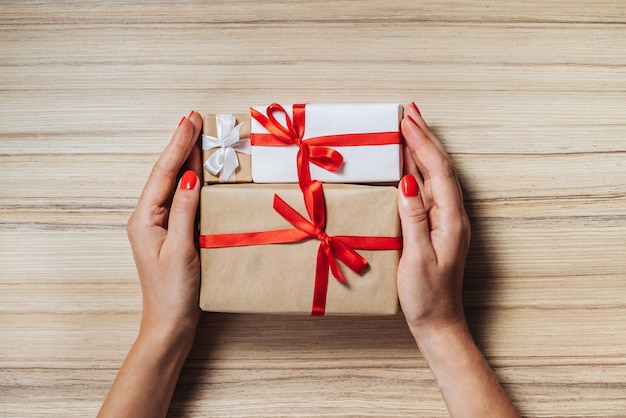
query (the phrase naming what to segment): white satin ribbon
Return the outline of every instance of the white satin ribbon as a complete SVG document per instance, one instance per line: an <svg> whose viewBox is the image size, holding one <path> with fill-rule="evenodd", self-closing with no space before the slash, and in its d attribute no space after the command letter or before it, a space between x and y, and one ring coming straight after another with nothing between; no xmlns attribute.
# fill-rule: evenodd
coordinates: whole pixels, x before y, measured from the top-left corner
<svg viewBox="0 0 626 418"><path fill-rule="evenodd" d="M239 162L236 153L251 154L250 138L239 139L241 124L235 126L236 120L235 116L231 114L216 114L217 137L206 135L202 135L202 146L203 150L220 148L208 158L204 164L208 171L215 176L219 175L219 183L236 182L235 171L239 165Z"/></svg>

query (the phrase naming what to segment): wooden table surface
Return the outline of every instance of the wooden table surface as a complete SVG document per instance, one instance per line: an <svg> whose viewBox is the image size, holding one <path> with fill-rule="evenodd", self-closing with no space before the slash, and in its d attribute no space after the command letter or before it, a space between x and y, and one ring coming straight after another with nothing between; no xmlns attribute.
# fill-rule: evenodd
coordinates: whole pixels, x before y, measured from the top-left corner
<svg viewBox="0 0 626 418"><path fill-rule="evenodd" d="M474 231L464 288L467 313L474 336L509 394L524 416L626 416L626 3L622 1L348 1L247 1L180 2L2 1L0 8L0 417L94 416L137 333L142 297L124 228L150 169L180 119L192 109L202 112L242 112L252 105L274 102L415 102L456 161ZM402 317L330 318L205 314L192 352L184 368L171 408L171 416L447 416L446 410L430 372L411 339Z"/></svg>

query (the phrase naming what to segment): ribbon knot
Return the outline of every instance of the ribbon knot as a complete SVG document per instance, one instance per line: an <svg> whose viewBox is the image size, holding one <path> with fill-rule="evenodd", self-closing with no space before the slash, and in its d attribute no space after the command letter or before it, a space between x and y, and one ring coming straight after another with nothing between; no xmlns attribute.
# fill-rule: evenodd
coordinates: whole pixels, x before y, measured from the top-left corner
<svg viewBox="0 0 626 418"><path fill-rule="evenodd" d="M202 140L202 146L203 150L208 150L217 148L216 152L208 158L204 165L210 173L216 176L219 174L219 182L222 183L236 181L235 171L239 167L239 163L236 152L250 154L250 138L240 139L240 132L241 124L235 126L236 120L234 115L230 114L216 114L217 137L207 135L203 135Z"/></svg>
<svg viewBox="0 0 626 418"><path fill-rule="evenodd" d="M319 231L317 235L317 239L321 242L327 245L330 245L330 238L326 232L324 231Z"/></svg>

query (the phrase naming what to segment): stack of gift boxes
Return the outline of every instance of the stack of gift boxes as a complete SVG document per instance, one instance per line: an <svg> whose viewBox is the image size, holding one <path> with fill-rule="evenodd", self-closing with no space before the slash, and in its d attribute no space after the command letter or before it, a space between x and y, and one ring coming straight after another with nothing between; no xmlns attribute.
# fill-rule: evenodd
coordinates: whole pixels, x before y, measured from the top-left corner
<svg viewBox="0 0 626 418"><path fill-rule="evenodd" d="M398 308L396 274L401 244L395 185L402 175L402 141L400 130L402 106L395 104L299 104L286 106L272 105L252 108L248 114L210 114L205 116L203 138L204 185L201 194L200 249L202 271L200 305L203 310L222 312L330 315L376 315L395 314Z"/></svg>

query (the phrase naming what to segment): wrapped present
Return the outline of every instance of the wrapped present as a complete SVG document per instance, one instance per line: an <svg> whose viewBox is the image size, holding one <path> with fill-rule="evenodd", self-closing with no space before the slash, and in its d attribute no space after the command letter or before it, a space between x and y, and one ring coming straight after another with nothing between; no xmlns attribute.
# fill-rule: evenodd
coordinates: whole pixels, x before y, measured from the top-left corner
<svg viewBox="0 0 626 418"><path fill-rule="evenodd" d="M306 208L298 185L286 184L268 185L260 184L219 185L205 186L201 193L201 234L200 238L201 276L200 307L206 311L249 313L359 315L396 314L398 306L396 284L396 274L401 240L397 206L397 189L392 186L377 186L330 184L323 186L323 202L316 198L316 209Z"/></svg>
<svg viewBox="0 0 626 418"><path fill-rule="evenodd" d="M332 183L381 183L398 181L402 174L402 153L400 126L403 110L400 104L371 104L298 104L284 107L279 104L251 108L252 170L252 178L255 183L294 183L306 178Z"/></svg>
<svg viewBox="0 0 626 418"><path fill-rule="evenodd" d="M204 170L204 183L218 183L251 182L250 129L250 114L207 114L204 119L202 142L202 155Z"/></svg>

